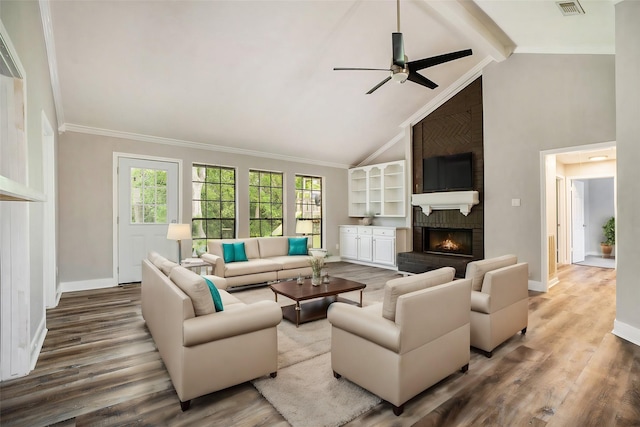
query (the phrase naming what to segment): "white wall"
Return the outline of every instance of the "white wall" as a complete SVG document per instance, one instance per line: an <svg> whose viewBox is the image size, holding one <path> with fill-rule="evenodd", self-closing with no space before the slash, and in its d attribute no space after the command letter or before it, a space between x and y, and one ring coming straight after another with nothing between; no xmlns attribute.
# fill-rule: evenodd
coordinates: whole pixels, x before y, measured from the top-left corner
<svg viewBox="0 0 640 427"><path fill-rule="evenodd" d="M614 333L640 345L640 278L637 267L640 256L640 200L638 196L638 184L640 180L640 168L637 163L640 158L640 81L640 27L640 2L626 0L616 4L616 56L615 60L616 92L617 170L617 260L616 317Z"/></svg>
<svg viewBox="0 0 640 427"><path fill-rule="evenodd" d="M42 127L41 115L43 111L52 123L56 123L56 118L39 7L36 1L3 1L0 10L0 19L8 32L14 47L26 72L27 81L26 124L28 183L29 187L44 193L44 180L51 178L43 176ZM27 302L30 312L30 339L32 356L37 353L44 337L46 315L45 311L43 281L43 251L42 244L43 222L43 204L31 203L29 207L29 235L24 237L30 242L29 258L30 290Z"/></svg>
<svg viewBox="0 0 640 427"><path fill-rule="evenodd" d="M514 54L508 60L486 66L483 75L485 173L485 256L490 257L507 253L516 253L521 260L529 263L530 279L541 282L542 272L541 224L540 151L615 140L615 78L614 57L610 55L562 55ZM521 207L511 207L512 198L521 198Z"/></svg>
<svg viewBox="0 0 640 427"><path fill-rule="evenodd" d="M234 167L237 169L238 237L248 237L248 169L258 169L285 172L285 203L287 208L284 235L295 235L295 213L293 206L295 201L294 174L307 174L324 177L325 224L326 248L332 255L339 255L336 246L339 241L338 224L347 223L347 169L257 157L127 139L73 132L67 132L60 137L58 178L59 194L59 277L65 288L71 282L83 282L113 278L113 197L112 174L113 153L118 152L177 159L183 159L182 181L182 222L191 221L191 166L193 162ZM190 253L189 241L184 241L183 253Z"/></svg>

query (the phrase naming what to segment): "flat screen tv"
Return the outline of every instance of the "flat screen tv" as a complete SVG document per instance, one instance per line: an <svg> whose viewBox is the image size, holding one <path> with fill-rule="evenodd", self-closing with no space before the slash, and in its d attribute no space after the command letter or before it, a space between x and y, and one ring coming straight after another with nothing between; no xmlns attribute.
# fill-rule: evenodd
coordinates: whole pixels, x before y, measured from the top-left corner
<svg viewBox="0 0 640 427"><path fill-rule="evenodd" d="M458 191L473 190L473 157L471 152L459 154L433 157L423 159L423 192L454 191Z"/></svg>

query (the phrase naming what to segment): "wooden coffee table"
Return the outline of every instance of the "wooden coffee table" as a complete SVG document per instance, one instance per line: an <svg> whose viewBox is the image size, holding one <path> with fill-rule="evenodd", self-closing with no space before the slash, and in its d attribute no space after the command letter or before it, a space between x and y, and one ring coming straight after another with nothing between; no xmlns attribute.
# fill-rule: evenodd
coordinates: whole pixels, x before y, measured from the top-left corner
<svg viewBox="0 0 640 427"><path fill-rule="evenodd" d="M304 284L299 284L294 280L276 283L269 286L275 295L275 300L277 303L279 294L287 297L295 301L295 304L282 307L283 315L284 318L296 324L296 328L302 323L322 319L327 317L327 309L331 303L338 301L362 306L362 292L366 285L364 284L336 277L331 277L328 284L324 283L318 286L313 286L310 279L305 279ZM339 297L338 294L358 290L360 291L360 303ZM301 301L312 300L312 301L301 304Z"/></svg>

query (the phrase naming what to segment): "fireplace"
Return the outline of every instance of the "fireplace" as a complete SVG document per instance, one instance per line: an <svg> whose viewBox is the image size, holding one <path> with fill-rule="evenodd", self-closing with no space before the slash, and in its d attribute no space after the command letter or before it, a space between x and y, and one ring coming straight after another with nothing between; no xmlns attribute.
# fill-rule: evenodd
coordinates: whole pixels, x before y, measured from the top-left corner
<svg viewBox="0 0 640 427"><path fill-rule="evenodd" d="M472 257L473 253L472 242L473 244L473 231L469 229L435 228L425 227L423 231L424 240L423 244L424 252L434 254L439 254Z"/></svg>

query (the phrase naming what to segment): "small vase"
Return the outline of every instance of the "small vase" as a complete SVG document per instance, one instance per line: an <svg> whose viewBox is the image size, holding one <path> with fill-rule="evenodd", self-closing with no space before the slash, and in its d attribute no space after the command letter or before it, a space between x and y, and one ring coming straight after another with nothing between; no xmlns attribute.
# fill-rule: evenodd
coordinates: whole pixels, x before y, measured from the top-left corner
<svg viewBox="0 0 640 427"><path fill-rule="evenodd" d="M312 274L311 282L313 286L319 286L322 282L321 272L319 271L314 270L313 269Z"/></svg>

